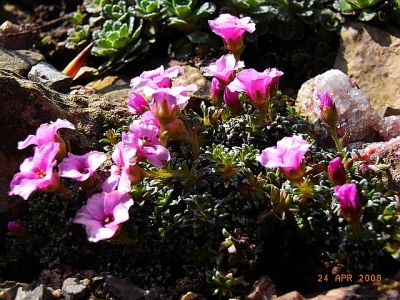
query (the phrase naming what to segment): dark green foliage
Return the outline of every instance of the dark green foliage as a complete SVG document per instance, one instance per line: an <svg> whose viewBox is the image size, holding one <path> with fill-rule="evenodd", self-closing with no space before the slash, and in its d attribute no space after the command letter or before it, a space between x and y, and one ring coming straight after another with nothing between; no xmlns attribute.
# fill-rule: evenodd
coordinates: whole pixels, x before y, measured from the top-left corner
<svg viewBox="0 0 400 300"><path fill-rule="evenodd" d="M279 94L271 100L272 118L250 108L246 108L248 113L236 117L222 116L216 108L203 105L198 108L199 114L191 110L185 113L185 124L198 131L200 144L199 156L194 156L191 145L180 142L169 143L172 159L164 169L157 169L141 161L140 165L145 171L145 179L131 191L135 204L130 211L131 219L123 225L123 231L113 240L94 244L87 241L83 228L72 223L75 213L85 201L85 196L76 186L69 184L75 195L72 199L61 199L57 196L37 193L25 203L26 211L21 220L28 231L25 239L7 237L0 255L0 273L13 268L26 256L45 268L69 265L75 270L93 269L99 272L106 271L129 279L141 287L163 286L171 299L189 291L176 287L183 278L193 283L190 289L211 299L213 293L223 298L248 294L253 283L263 275L271 276L281 291L299 289L305 293L325 287L316 286L317 274L330 273L333 267L341 266L344 272L380 272L387 266L380 264L385 261L395 268L399 265L394 258L399 259L399 204L395 194L385 189L381 182L382 173L359 173L357 163L347 170L350 181L356 183L361 197L363 209L361 238L355 236L350 225L340 216L339 206L326 172L327 163L338 155L335 151L321 149L311 134L313 126L294 114L287 106L288 98ZM263 148L275 145L278 139L300 133L313 144L306 156L306 175L302 183L287 182L279 171L263 168L255 159ZM114 138L109 138L108 144L115 144Z"/></svg>

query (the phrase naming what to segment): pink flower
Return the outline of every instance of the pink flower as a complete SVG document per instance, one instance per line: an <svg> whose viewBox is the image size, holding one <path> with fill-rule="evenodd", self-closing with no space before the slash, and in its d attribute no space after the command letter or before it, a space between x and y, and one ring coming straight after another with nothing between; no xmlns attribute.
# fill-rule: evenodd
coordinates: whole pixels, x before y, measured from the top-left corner
<svg viewBox="0 0 400 300"><path fill-rule="evenodd" d="M294 180L298 179L302 177L304 172L304 165L302 161L305 154L310 146L310 144L300 136L294 136L290 137L286 137L279 141L278 142L276 147L272 147L264 149L257 159L264 167L269 168L278 168L282 171L286 178L290 180Z"/></svg>
<svg viewBox="0 0 400 300"><path fill-rule="evenodd" d="M210 76L214 76L214 78L218 79L222 88L223 88L227 85L234 79L236 71L240 68L244 68L244 63L241 61L237 62L233 54L229 54L221 57L214 63L209 66L205 70L205 74L203 75Z"/></svg>
<svg viewBox="0 0 400 300"><path fill-rule="evenodd" d="M56 157L60 147L59 143L51 142L40 147L35 148L34 156L26 159L23 162L20 166L20 173L15 174L11 182L9 195L20 195L23 199L27 200L33 191L37 190L41 190L49 192L53 192L58 189L60 185L58 176L54 170L54 168L57 164Z"/></svg>
<svg viewBox="0 0 400 300"><path fill-rule="evenodd" d="M284 73L281 71L275 68L267 68L263 73L271 78L270 92L271 96L275 95L278 89L279 80L280 78Z"/></svg>
<svg viewBox="0 0 400 300"><path fill-rule="evenodd" d="M117 231L120 227L120 224L126 222L129 218L129 208L133 205L133 201L129 195L129 194L117 191L113 191L109 193L104 192L95 194L89 198L87 204L78 211L73 223L84 225L90 242L96 242L111 238Z"/></svg>
<svg viewBox="0 0 400 300"><path fill-rule="evenodd" d="M150 108L156 118L162 123L168 123L174 119L178 111L183 110L186 106L190 98L189 93L197 90L197 86L193 84L185 86L175 86L171 88L161 88L157 90L152 93L153 100L150 104Z"/></svg>
<svg viewBox="0 0 400 300"><path fill-rule="evenodd" d="M240 19L236 17L229 14L222 14L214 20L209 20L208 22L211 29L214 33L222 37L227 50L235 55L240 55L243 49L243 36L246 31L250 33L255 32L255 24L252 22L250 17L245 17Z"/></svg>
<svg viewBox="0 0 400 300"><path fill-rule="evenodd" d="M132 114L136 115L140 115L144 113L145 111L149 110L149 104L145 98L139 94L135 92L132 91L129 96L128 103L128 109Z"/></svg>
<svg viewBox="0 0 400 300"><path fill-rule="evenodd" d="M82 182L88 180L95 172L100 166L100 165L106 161L107 157L104 153L96 151L92 151L81 156L68 153L68 157L63 159L63 161L59 165L59 176L69 178Z"/></svg>
<svg viewBox="0 0 400 300"><path fill-rule="evenodd" d="M227 88L225 88L224 93L224 101L227 106L231 112L232 111L235 114L239 114L241 110L241 107L239 99L239 93L237 92L232 92Z"/></svg>
<svg viewBox="0 0 400 300"><path fill-rule="evenodd" d="M160 168L164 166L164 162L170 160L170 155L169 150L162 146L158 138L160 129L153 125L147 124L140 120L136 120L130 125L130 129L129 133L123 133L122 138L123 143L129 147L136 149L138 158L145 158L152 164L156 167Z"/></svg>
<svg viewBox="0 0 400 300"><path fill-rule="evenodd" d="M20 221L16 220L8 222L7 227L9 232L12 233L20 233L23 228L23 226Z"/></svg>
<svg viewBox="0 0 400 300"><path fill-rule="evenodd" d="M361 206L356 184L352 183L347 183L340 186L334 187L334 195L338 198L340 206L341 211L343 215L346 219L354 221L359 219L361 215L362 211L361 210Z"/></svg>
<svg viewBox="0 0 400 300"><path fill-rule="evenodd" d="M129 192L131 188L132 181L136 181L137 177L142 174L138 174L138 167L136 165L137 156L136 158L137 151L133 148L125 146L123 142L119 142L115 147L112 157L115 165L111 167L111 174L105 181L102 186L103 191L110 192L115 189L121 192Z"/></svg>
<svg viewBox="0 0 400 300"><path fill-rule="evenodd" d="M172 84L171 78L174 78L184 73L184 69L182 67L178 66L174 66L164 70L164 66L160 66L160 67L154 70L148 71L143 72L140 76L141 78L146 79L150 79L155 83L156 83L159 88L169 88L173 85Z"/></svg>
<svg viewBox="0 0 400 300"><path fill-rule="evenodd" d="M60 142L61 138L58 133L58 129L64 128L75 129L73 124L66 120L57 119L55 122L47 123L40 125L36 132L36 135L30 135L23 141L18 142L18 149L23 149L30 145L34 145L41 146L53 142Z"/></svg>
<svg viewBox="0 0 400 300"><path fill-rule="evenodd" d="M268 103L272 95L271 92L271 87L275 86L278 78L280 77L274 76L275 77L270 76L269 71L261 73L253 69L245 69L238 73L236 77L227 87L232 91L245 92L251 102L257 107L265 107Z"/></svg>
<svg viewBox="0 0 400 300"><path fill-rule="evenodd" d="M148 111L141 115L140 119L143 123L148 125L152 125L159 129L160 129L160 125L158 121L154 115L151 111Z"/></svg>
<svg viewBox="0 0 400 300"><path fill-rule="evenodd" d="M346 172L343 165L341 157L337 157L329 162L328 167L328 172L330 180L332 181L334 185L341 185L345 183L347 178Z"/></svg>
<svg viewBox="0 0 400 300"><path fill-rule="evenodd" d="M337 110L335 105L329 92L323 91L325 92L319 93L317 95L321 102L321 120L330 127L336 129L337 114Z"/></svg>

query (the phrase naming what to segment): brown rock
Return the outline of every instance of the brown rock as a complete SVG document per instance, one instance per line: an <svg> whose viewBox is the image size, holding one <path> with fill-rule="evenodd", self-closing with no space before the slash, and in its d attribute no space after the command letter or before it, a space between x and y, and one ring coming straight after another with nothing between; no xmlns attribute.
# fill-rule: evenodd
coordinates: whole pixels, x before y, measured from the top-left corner
<svg viewBox="0 0 400 300"><path fill-rule="evenodd" d="M39 53L33 51L23 50L18 50L14 51L5 49L0 46L0 69L10 70L20 75L26 76L31 67L39 62L44 60L44 56Z"/></svg>
<svg viewBox="0 0 400 300"><path fill-rule="evenodd" d="M293 292L287 293L285 294L276 298L273 299L275 300L301 300L305 299L300 293L296 291L291 291Z"/></svg>
<svg viewBox="0 0 400 300"><path fill-rule="evenodd" d="M102 149L98 142L102 135L102 127L106 115L117 122L123 122L124 117L129 115L125 103L111 102L104 98L97 95L82 96L76 95L65 95L51 90L39 84L31 82L8 70L0 70L0 103L2 110L0 117L0 161L0 207L0 220L2 214L9 209L6 200L10 182L23 159L32 154L31 147L22 151L17 151L17 142L25 139L27 135L35 133L38 126L43 123L54 121L58 118L66 119L73 123L77 130L62 130L61 134L70 142L72 151L77 154L96 149Z"/></svg>
<svg viewBox="0 0 400 300"><path fill-rule="evenodd" d="M335 64L335 68L339 69L346 73L354 79L366 94L372 105L376 110L380 110L385 104L396 105L400 105L400 40L399 35L393 35L374 27L365 24L353 22L350 22L341 28L341 42Z"/></svg>
<svg viewBox="0 0 400 300"><path fill-rule="evenodd" d="M276 294L275 286L272 281L268 276L264 276L259 279L259 280L255 282L253 291L246 298L246 300L268 300L273 298Z"/></svg>

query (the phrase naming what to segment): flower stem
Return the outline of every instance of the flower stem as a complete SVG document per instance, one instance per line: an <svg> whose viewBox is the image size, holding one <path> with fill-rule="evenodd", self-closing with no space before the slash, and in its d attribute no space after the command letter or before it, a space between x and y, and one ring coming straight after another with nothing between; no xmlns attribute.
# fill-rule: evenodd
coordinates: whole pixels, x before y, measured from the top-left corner
<svg viewBox="0 0 400 300"><path fill-rule="evenodd" d="M339 138L338 138L337 134L336 129L331 128L330 131L331 136L335 143L336 147L339 152L342 152L343 150L343 145Z"/></svg>

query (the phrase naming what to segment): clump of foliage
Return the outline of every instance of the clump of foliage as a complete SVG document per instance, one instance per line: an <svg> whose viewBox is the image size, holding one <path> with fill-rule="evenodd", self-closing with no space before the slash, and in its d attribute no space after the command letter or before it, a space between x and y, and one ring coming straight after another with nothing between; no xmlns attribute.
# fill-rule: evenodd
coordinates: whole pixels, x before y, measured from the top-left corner
<svg viewBox="0 0 400 300"><path fill-rule="evenodd" d="M129 110L136 115L128 128L109 130L103 140L111 151L114 164L108 171L95 171L105 159L105 154L93 151L81 156L65 155L65 144L57 132L59 128L74 129L71 123L62 120L41 126L37 133L41 140L32 135L19 144L20 149L34 143L36 159L45 150L54 149L49 169L29 168L39 160L27 160L23 169L12 180L10 193L28 198L32 192L20 178L28 177L39 190L23 205L25 210L19 219L21 226L12 228L0 252L0 270L4 273L18 269L19 263L26 257L46 268L68 265L74 269L93 269L99 272L111 272L131 280L143 287L165 287L168 298L177 298L188 291L200 293L207 298L242 296L249 294L252 284L263 275L271 276L281 290L298 289L308 292L322 287L316 284L317 274L331 273L333 268L352 273L385 272L382 260L398 267L400 249L399 236L400 220L398 194L385 188L380 179L384 176L383 166L367 166L359 157L347 152L336 132L337 111L329 93L318 94L321 100L321 117L335 142L336 149L324 149L315 141L316 128L294 112L289 98L277 90L279 78L284 74L275 68L259 72L244 67L238 56L244 32L253 32L254 24L248 19L237 20L232 16L224 16L238 24L239 36L233 36L229 26L217 19L212 25L213 31L224 32L225 45L236 53L223 56L214 64L208 67L207 73L213 75L212 102L188 105L188 92L196 90L194 86L174 85L172 79L183 72L180 67L160 68L142 74L131 81L132 92L129 98ZM63 178L60 182L56 172L49 182L43 179L56 169ZM190 281L189 288L177 288L182 280ZM107 211L109 206L118 208L118 215ZM92 214L89 209L101 205L101 209ZM81 227L73 223L84 224L89 242ZM228 66L222 72L218 65Z"/></svg>

